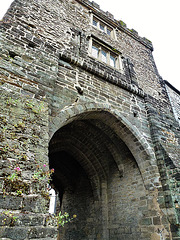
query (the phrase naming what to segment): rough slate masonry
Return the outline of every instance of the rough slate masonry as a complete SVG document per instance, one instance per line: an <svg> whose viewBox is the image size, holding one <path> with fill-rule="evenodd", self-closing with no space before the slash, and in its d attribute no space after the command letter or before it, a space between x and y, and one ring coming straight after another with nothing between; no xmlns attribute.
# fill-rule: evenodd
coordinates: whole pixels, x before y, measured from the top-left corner
<svg viewBox="0 0 180 240"><path fill-rule="evenodd" d="M176 119L179 123L180 125L180 92L169 83L170 82L165 81L167 91L172 107L174 114L174 115Z"/></svg>
<svg viewBox="0 0 180 240"><path fill-rule="evenodd" d="M97 3L83 0L15 0L1 22L0 35L0 119L1 123L0 142L1 161L0 166L0 240L20 239L101 240L165 240L180 239L179 224L179 195L180 177L179 172L180 160L179 133L180 129L177 117L174 113L171 104L166 87L158 72L152 55L153 47L151 41L140 37L135 30L127 28L124 22L115 20L112 14L102 11ZM76 214L77 218L57 230L57 224L50 221L48 212L49 200L47 187L49 175L53 168L51 185L58 193L57 211L67 212L71 215ZM178 93L176 99L180 99Z"/></svg>

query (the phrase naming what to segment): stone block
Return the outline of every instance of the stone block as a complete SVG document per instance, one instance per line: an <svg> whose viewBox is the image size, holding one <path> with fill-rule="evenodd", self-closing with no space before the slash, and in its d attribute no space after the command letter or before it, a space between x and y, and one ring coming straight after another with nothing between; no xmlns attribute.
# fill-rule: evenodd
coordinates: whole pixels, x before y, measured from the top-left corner
<svg viewBox="0 0 180 240"><path fill-rule="evenodd" d="M0 195L0 204L1 208L6 209L18 210L21 209L22 205L22 197L6 195L2 196L4 195Z"/></svg>
<svg viewBox="0 0 180 240"><path fill-rule="evenodd" d="M35 228L31 228L28 236L29 239L38 238L38 239L45 238L45 239L48 238L55 238L57 235L57 228L51 227L52 228L48 227L33 227Z"/></svg>
<svg viewBox="0 0 180 240"><path fill-rule="evenodd" d="M161 221L160 217L153 217L153 224L156 225L161 225Z"/></svg>
<svg viewBox="0 0 180 240"><path fill-rule="evenodd" d="M147 226L152 225L152 219L150 218L143 218L142 220L141 218L140 225L149 225Z"/></svg>
<svg viewBox="0 0 180 240"><path fill-rule="evenodd" d="M45 199L40 195L31 195L24 197L22 204L23 204L22 208L24 212L25 211L40 213L47 213L48 209L48 207L49 201L48 201Z"/></svg>
<svg viewBox="0 0 180 240"><path fill-rule="evenodd" d="M28 228L23 228L15 227L17 228L11 227L3 227L4 228L2 232L1 231L0 229L0 237L3 238L7 238L15 240L22 240L27 238L28 236ZM2 229L2 227L0 228Z"/></svg>

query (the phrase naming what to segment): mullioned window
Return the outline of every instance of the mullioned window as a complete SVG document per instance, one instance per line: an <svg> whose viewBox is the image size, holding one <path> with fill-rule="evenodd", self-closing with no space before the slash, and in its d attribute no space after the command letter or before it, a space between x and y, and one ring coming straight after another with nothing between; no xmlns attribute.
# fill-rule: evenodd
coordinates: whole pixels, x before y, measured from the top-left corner
<svg viewBox="0 0 180 240"><path fill-rule="evenodd" d="M91 15L91 25L99 30L99 31L103 32L108 35L112 38L116 39L116 36L115 29L107 23L93 14L92 12Z"/></svg>
<svg viewBox="0 0 180 240"><path fill-rule="evenodd" d="M122 64L121 54L116 51L116 52L114 51L110 48L104 44L101 43L91 37L90 39L89 48L89 52L90 56L112 67L117 69L118 70L123 71Z"/></svg>

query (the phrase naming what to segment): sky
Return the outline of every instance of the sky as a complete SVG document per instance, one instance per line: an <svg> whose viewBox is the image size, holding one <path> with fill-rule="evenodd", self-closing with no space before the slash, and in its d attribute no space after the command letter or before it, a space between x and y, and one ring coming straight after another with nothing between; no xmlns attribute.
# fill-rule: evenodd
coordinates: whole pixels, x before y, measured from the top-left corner
<svg viewBox="0 0 180 240"><path fill-rule="evenodd" d="M153 54L159 73L163 79L171 83L174 87L180 91L180 75L179 71L180 67L180 35L179 31L180 17L179 11L180 7L180 0L153 0L149 1L145 0L95 0L95 2L99 4L102 10L108 11L114 15L115 19L124 21L130 29L134 29L138 32L141 37L145 37L152 41L154 49ZM13 0L0 0L0 20L3 16Z"/></svg>

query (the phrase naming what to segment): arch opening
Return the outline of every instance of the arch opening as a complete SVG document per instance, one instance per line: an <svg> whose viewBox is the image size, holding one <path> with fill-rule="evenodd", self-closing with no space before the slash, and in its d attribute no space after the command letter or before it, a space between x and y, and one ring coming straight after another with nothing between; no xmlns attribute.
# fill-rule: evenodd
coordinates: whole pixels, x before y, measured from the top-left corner
<svg viewBox="0 0 180 240"><path fill-rule="evenodd" d="M65 125L55 132L49 144L49 160L50 168L54 168L55 171L52 182L59 194L60 209L67 212L71 215L76 214L78 219L67 225L60 234L62 240L69 239L98 239L107 240L115 238L117 233L135 239L139 239L140 230L139 229L139 223L142 216L142 211L139 211L141 199L145 198L146 192L142 177L138 166L131 152L126 145L109 124L106 124L101 118L93 117L86 117L78 118ZM129 232L124 230L128 228Z"/></svg>

